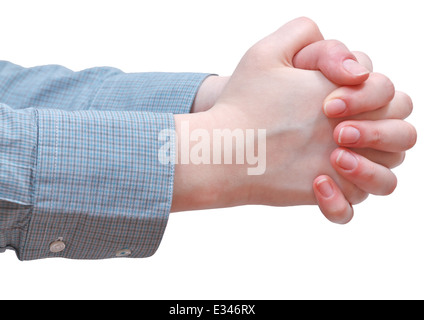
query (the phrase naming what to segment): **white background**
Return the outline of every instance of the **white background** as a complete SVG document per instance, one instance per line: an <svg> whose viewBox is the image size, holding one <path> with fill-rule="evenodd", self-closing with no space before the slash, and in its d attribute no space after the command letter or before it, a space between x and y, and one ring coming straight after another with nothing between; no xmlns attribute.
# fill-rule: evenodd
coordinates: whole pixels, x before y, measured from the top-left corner
<svg viewBox="0 0 424 320"><path fill-rule="evenodd" d="M394 171L400 180L396 192L389 197L372 197L357 207L355 219L346 226L333 225L325 220L317 207L274 208L264 207L248 207L172 214L159 252L151 258L93 261L77 261L54 259L20 263L12 251L0 255L0 299L417 299L424 299L424 189L423 172L424 158L423 137L424 67L422 1L300 1L165 0L145 1L75 0L71 1L43 0L3 0L0 4L0 58L28 67L46 64L60 64L75 70L98 66L113 66L128 72L161 71L182 71L207 72L230 75L241 57L250 46L288 21L299 16L308 16L317 22L326 38L342 40L350 49L364 51L373 59L375 70L389 76L399 90L407 92L414 99L415 111L408 120L418 128L419 139L415 148L409 152L405 163Z"/></svg>

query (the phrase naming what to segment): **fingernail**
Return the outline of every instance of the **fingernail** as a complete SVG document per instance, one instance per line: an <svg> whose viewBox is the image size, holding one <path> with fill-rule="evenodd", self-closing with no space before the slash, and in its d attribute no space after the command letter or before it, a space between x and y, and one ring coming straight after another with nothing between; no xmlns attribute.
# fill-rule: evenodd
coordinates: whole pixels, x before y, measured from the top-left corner
<svg viewBox="0 0 424 320"><path fill-rule="evenodd" d="M355 128L350 126L346 126L341 129L339 133L338 142L340 144L352 144L358 142L358 141L360 138L360 134L359 130Z"/></svg>
<svg viewBox="0 0 424 320"><path fill-rule="evenodd" d="M334 191L330 183L327 179L323 179L316 183L317 189L321 195L325 198L329 198L334 195Z"/></svg>
<svg viewBox="0 0 424 320"><path fill-rule="evenodd" d="M361 76L367 74L369 74L369 70L360 64L356 61L352 59L347 59L343 61L343 66L345 70L352 74L356 76Z"/></svg>
<svg viewBox="0 0 424 320"><path fill-rule="evenodd" d="M339 154L336 160L337 165L339 165L342 169L347 170L352 170L356 168L358 164L358 160L349 152L344 150L342 150Z"/></svg>
<svg viewBox="0 0 424 320"><path fill-rule="evenodd" d="M335 99L328 101L324 106L324 112L329 116L334 116L344 113L347 107L346 104L343 100L339 99Z"/></svg>

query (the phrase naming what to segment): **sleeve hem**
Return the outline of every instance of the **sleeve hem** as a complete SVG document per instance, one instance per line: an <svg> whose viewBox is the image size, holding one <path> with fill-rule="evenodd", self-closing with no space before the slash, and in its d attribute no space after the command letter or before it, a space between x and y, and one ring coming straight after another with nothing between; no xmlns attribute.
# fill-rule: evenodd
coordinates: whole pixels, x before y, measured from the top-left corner
<svg viewBox="0 0 424 320"><path fill-rule="evenodd" d="M156 72L154 73L125 73L112 75L106 79L98 89L93 99L90 104L89 109L94 110L113 110L140 111L160 113L170 113L175 114L190 113L193 102L200 86L207 77L211 75L206 73L168 73Z"/></svg>

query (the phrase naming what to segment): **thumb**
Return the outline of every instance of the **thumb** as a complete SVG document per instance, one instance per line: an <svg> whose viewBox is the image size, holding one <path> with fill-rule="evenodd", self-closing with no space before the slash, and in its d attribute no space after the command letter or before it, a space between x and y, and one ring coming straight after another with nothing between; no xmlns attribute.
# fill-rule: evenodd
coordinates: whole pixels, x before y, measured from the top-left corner
<svg viewBox="0 0 424 320"><path fill-rule="evenodd" d="M307 46L299 51L293 59L293 65L297 68L309 70L319 70L331 81L339 85L357 85L362 83L368 79L371 70L364 66L373 66L371 61L364 53L357 54L360 58L360 63L354 54L342 43L336 40L322 40Z"/></svg>

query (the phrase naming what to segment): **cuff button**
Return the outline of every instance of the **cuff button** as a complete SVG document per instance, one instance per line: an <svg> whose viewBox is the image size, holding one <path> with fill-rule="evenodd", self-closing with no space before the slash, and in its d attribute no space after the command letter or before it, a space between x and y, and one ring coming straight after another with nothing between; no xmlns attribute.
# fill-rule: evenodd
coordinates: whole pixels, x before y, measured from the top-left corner
<svg viewBox="0 0 424 320"><path fill-rule="evenodd" d="M123 249L116 251L116 257L127 257L131 255L132 254L131 250L127 249Z"/></svg>
<svg viewBox="0 0 424 320"><path fill-rule="evenodd" d="M52 242L50 245L50 252L54 253L58 253L64 251L66 247L65 243L61 240L59 240Z"/></svg>

